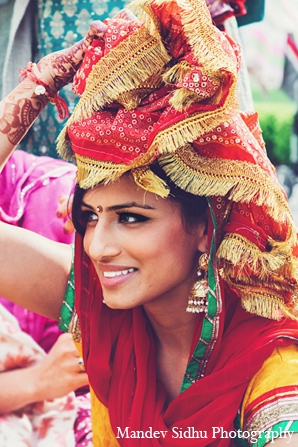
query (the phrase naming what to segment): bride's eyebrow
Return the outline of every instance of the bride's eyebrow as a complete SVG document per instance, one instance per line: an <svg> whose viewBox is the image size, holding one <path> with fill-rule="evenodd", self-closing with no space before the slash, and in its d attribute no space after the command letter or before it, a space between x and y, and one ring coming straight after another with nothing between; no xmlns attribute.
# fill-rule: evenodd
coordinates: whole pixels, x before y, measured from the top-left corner
<svg viewBox="0 0 298 447"><path fill-rule="evenodd" d="M149 205L145 204L139 204L135 202L128 202L130 203L126 203L114 205L106 208L107 211L115 211L123 209L132 208L137 208L149 210L154 210L155 208ZM85 207L91 210L95 210L96 209L92 206L82 201L81 204L82 207Z"/></svg>
<svg viewBox="0 0 298 447"><path fill-rule="evenodd" d="M83 201L81 201L81 207L85 207L91 210L94 210L93 206L92 206L88 204Z"/></svg>
<svg viewBox="0 0 298 447"><path fill-rule="evenodd" d="M125 203L107 207L107 211L116 211L121 209L132 208L138 208L152 210L155 208L151 206L146 204L139 204L135 202L131 202L129 203Z"/></svg>

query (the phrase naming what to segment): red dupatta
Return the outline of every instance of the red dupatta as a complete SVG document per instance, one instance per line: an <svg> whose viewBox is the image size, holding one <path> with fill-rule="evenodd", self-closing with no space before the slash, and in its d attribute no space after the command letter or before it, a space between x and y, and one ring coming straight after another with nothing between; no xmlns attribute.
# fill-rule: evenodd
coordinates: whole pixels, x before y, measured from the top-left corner
<svg viewBox="0 0 298 447"><path fill-rule="evenodd" d="M277 182L274 169L267 158L255 114L239 115L236 103L236 79L239 66L239 47L214 28L204 0L194 2L190 0L163 2L151 0L129 6L137 13L139 21L117 19L106 22L111 36L91 46L75 80L76 91L81 95L80 101L60 138L59 149L63 156L76 157L79 185L85 189L114 181L129 170L138 185L165 198L169 192L150 170L150 163L156 159L173 182L185 191L211 198L216 235L210 250L213 264L208 272L210 292L208 296L208 314L198 324L202 329L194 333L191 353L181 394L168 405L165 388L157 378L154 336L142 308L119 311L109 309L102 301L101 286L90 261L83 251L81 238L77 235L75 268L76 306L81 328L85 366L97 398L108 407L112 428L121 446L214 446L226 447L233 444L233 440L213 431L214 426L227 432L233 431L234 421L248 383L277 345L293 343L298 337L297 323L280 317L286 315L298 319L297 299L298 285L296 277L297 259L292 253L297 241L296 232L286 199ZM208 435L200 438L175 437L174 427L183 432L191 428ZM145 433L151 429L160 433L160 437L146 437ZM142 430L144 437L135 437Z"/></svg>
<svg viewBox="0 0 298 447"><path fill-rule="evenodd" d="M76 306L79 317L82 334L84 361L91 385L98 399L108 408L112 427L120 446L197 446L216 446L225 447L234 445L233 435L225 437L224 431L234 432L234 421L248 383L253 376L257 372L276 346L293 344L298 337L297 323L289 320L274 321L249 314L241 308L239 299L230 291L225 290L222 310L219 315L218 333L213 347L209 346L212 351L203 377L190 386L168 405L166 403L167 396L163 385L156 377L155 345L151 327L141 307L130 310L111 310L103 303L100 283L89 259L83 251L81 238L77 235L76 248ZM200 437L187 438L187 430L197 430ZM198 331L194 336L193 347L198 343L202 334ZM141 430L149 435L154 432L161 437L141 437ZM164 439L161 432L167 432Z"/></svg>

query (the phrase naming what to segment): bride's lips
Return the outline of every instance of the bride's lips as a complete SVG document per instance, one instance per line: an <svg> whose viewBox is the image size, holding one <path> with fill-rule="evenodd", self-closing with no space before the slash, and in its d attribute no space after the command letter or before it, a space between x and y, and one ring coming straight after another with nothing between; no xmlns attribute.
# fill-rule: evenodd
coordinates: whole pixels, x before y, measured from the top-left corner
<svg viewBox="0 0 298 447"><path fill-rule="evenodd" d="M100 267L100 279L102 286L109 288L118 286L132 277L137 270L137 269L131 267L115 266L108 266L110 267L104 266L106 267Z"/></svg>

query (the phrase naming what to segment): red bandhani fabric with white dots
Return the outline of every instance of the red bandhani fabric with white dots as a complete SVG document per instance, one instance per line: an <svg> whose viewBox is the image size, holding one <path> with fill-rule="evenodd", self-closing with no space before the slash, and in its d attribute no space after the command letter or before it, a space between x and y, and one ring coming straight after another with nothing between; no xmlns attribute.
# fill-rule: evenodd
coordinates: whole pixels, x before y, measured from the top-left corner
<svg viewBox="0 0 298 447"><path fill-rule="evenodd" d="M167 186L150 171L151 162L158 162L170 178L181 188L193 194L210 197L217 229L216 246L216 262L222 279L240 297L242 305L249 312L268 318L279 319L285 316L298 319L298 287L296 275L298 264L295 252L297 235L286 197L277 180L274 169L267 156L256 113L239 113L236 100L237 75L240 64L239 46L213 25L205 1L179 0L151 1L143 3L137 1L129 6L136 15L124 11L120 16L107 20L106 37L93 41L74 80L74 90L82 97L59 139L59 152L66 157L75 157L78 168L78 183L84 189L114 181L129 171L137 184L146 190L166 198L169 192Z"/></svg>
<svg viewBox="0 0 298 447"><path fill-rule="evenodd" d="M297 323L285 318L298 319L297 259L294 251L297 244L297 235L285 195L277 181L273 167L267 157L256 113L239 114L237 103L237 75L240 63L239 46L213 26L205 0L139 0L129 6L136 16L126 12L107 21L107 32L104 38L92 44L74 81L74 88L80 96L80 101L59 138L59 151L64 157L75 158L78 168L78 184L85 189L114 181L129 171L135 182L145 190L166 198L169 192L166 184L156 177L149 167L157 162L176 185L190 193L207 197L210 208L210 246L212 279L208 275L210 294L219 306L210 341L201 340L199 328L194 334L193 346L207 343L206 375L199 378L169 404L165 388L156 375L156 348L153 331L141 307L130 310L112 310L103 304L101 286L91 261L84 252L82 236L77 235L75 264L76 282L76 307L82 332L84 360L91 384L99 400L108 407L113 430L147 431L149 427L166 432L165 438L120 438L120 446L197 446L232 447L233 440L225 438L173 438L170 430L176 426L183 431L190 427L211 432L213 426L221 426L225 430L233 430L233 422L249 381L277 345L292 344L297 336ZM212 324L207 314L208 325Z"/></svg>

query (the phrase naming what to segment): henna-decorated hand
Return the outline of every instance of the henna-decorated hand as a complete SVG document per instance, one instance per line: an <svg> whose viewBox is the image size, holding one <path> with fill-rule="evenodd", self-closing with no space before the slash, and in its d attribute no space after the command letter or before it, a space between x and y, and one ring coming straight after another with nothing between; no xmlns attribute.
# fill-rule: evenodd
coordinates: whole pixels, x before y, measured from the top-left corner
<svg viewBox="0 0 298 447"><path fill-rule="evenodd" d="M83 59L86 50L94 39L103 38L107 27L102 21L94 21L90 26L88 33L81 41L66 49L48 55L41 59L34 68L34 75L49 87L48 88L53 96L63 87L72 81L73 77L80 65Z"/></svg>

